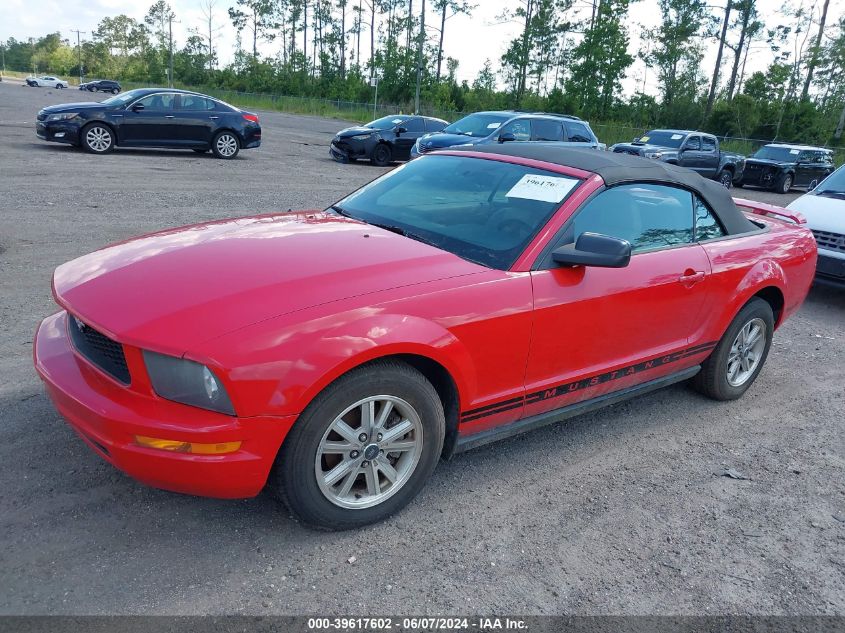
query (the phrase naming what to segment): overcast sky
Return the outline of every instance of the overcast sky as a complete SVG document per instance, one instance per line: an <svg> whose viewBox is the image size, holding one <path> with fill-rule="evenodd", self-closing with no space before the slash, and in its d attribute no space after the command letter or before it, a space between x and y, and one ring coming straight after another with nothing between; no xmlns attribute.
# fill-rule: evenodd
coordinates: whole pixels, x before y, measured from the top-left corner
<svg viewBox="0 0 845 633"><path fill-rule="evenodd" d="M56 31L75 42L76 36L71 29L86 31L81 37L88 40L101 18L123 13L141 21L153 0L0 0L0 41L12 37L23 39ZM519 24L498 21L504 8L516 4L511 0L473 0L477 6L471 18L459 14L446 22L445 54L459 60L458 79L472 81L488 57L497 68L499 59L519 30ZM639 0L631 5L629 26L631 38L630 50L634 55L644 44L640 32L657 24L660 17L657 0ZM189 28L204 29L201 0L169 0L179 19L179 24L174 24L174 36L179 44L184 43ZM227 10L235 0L217 0L215 22L221 29L216 43L222 62L230 62L235 41L235 31L228 19ZM653 94L657 91L655 71L646 71L644 64L638 60L631 68L623 86L628 95L645 86L645 91ZM773 60L770 50L760 41L752 46L745 75L765 67ZM759 11L771 27L784 22L780 13L784 0L757 0ZM835 24L845 9L845 0L831 0L828 19L828 25ZM715 60L716 44L712 41L706 41L704 67L710 73ZM818 16L822 0L803 0L804 8L812 8ZM274 55L280 45L271 43L262 46L263 55ZM585 14L591 5L590 0L574 0ZM439 27L439 19L431 13L426 22ZM433 30L429 32L432 44L436 42L437 32ZM369 38L363 38L362 57L365 53ZM802 0L786 0L797 7ZM724 7L724 0L714 0L714 4ZM246 48L249 37L245 31L244 38ZM726 60L723 72L730 70ZM726 48L726 57L733 54Z"/></svg>

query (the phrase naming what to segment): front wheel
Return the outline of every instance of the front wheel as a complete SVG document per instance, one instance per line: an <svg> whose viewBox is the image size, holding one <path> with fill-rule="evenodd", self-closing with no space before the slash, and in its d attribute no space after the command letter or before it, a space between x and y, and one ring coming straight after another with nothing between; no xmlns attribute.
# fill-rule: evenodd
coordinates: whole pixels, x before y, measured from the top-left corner
<svg viewBox="0 0 845 633"><path fill-rule="evenodd" d="M62 89L65 87L61 84L58 84L54 87L57 89Z"/></svg>
<svg viewBox="0 0 845 633"><path fill-rule="evenodd" d="M296 422L277 457L270 483L295 515L308 525L327 530L341 530L359 527L382 520L401 509L417 495L432 474L442 450L445 426L443 407L437 393L429 381L415 369L401 362L381 361L356 369L336 381L317 397Z"/></svg>
<svg viewBox="0 0 845 633"><path fill-rule="evenodd" d="M236 157L239 151L239 142L235 134L229 131L222 131L214 137L211 148L215 156L222 159L232 159Z"/></svg>
<svg viewBox="0 0 845 633"><path fill-rule="evenodd" d="M793 176L790 174L786 174L781 178L776 187L777 191L783 194L788 193L792 187L793 183Z"/></svg>
<svg viewBox="0 0 845 633"><path fill-rule="evenodd" d="M759 298L754 298L746 304L735 318L710 356L702 365L701 371L692 379L693 387L708 397L718 400L732 400L741 397L755 380L762 369L770 349L774 327L774 315L769 303Z"/></svg>
<svg viewBox="0 0 845 633"><path fill-rule="evenodd" d="M112 94L116 95L117 94L120 92L119 89L115 88L111 90Z"/></svg>
<svg viewBox="0 0 845 633"><path fill-rule="evenodd" d="M392 154L389 146L383 143L379 143L373 150L371 157L371 162L377 166L386 166L391 162Z"/></svg>
<svg viewBox="0 0 845 633"><path fill-rule="evenodd" d="M727 170L723 170L718 176L717 180L721 185L727 189L731 189L733 182L733 174Z"/></svg>
<svg viewBox="0 0 845 633"><path fill-rule="evenodd" d="M114 147L114 136L111 128L103 124L97 123L92 123L83 128L81 135L81 145L87 152L98 154L104 154L110 152Z"/></svg>

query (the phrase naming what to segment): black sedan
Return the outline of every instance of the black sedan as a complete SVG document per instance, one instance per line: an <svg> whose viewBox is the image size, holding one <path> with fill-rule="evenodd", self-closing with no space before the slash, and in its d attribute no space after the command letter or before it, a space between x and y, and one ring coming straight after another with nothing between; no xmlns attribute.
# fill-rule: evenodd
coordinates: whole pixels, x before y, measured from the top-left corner
<svg viewBox="0 0 845 633"><path fill-rule="evenodd" d="M109 80L95 80L80 84L79 89L82 90L86 90L92 92L109 92L113 94L118 94L121 90L121 86L117 81Z"/></svg>
<svg viewBox="0 0 845 633"><path fill-rule="evenodd" d="M330 155L336 160L343 162L353 161L357 159L368 159L375 165L384 166L395 160L409 160L411 149L418 138L427 133L440 131L447 125L446 121L430 117L402 115L391 115L373 121L365 125L348 128L337 133L330 145Z"/></svg>
<svg viewBox="0 0 845 633"><path fill-rule="evenodd" d="M201 153L210 150L219 158L232 159L243 149L260 147L261 129L257 115L239 109L206 95L174 89L139 89L125 92L99 103L72 103L47 107L37 113L36 135L43 140L73 144L95 154L106 154L116 147L151 147L191 149Z"/></svg>

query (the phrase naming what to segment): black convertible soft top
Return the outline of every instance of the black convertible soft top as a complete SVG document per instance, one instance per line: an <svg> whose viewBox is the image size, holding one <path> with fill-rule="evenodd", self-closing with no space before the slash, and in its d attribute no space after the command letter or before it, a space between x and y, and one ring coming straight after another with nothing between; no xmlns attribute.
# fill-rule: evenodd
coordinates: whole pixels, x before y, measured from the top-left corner
<svg viewBox="0 0 845 633"><path fill-rule="evenodd" d="M449 148L449 151L470 151L520 157L583 170L597 174L602 178L607 186L636 182L649 182L679 185L698 194L713 211L729 234L743 233L759 229L736 206L727 189L714 181L706 179L695 172L685 168L650 159L619 153L590 149L567 148L551 144L514 142L510 143Z"/></svg>

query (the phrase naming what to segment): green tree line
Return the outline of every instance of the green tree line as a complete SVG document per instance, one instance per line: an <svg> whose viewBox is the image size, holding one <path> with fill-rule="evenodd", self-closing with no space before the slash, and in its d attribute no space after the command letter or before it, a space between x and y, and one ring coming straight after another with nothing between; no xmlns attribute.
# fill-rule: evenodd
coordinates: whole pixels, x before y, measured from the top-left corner
<svg viewBox="0 0 845 633"><path fill-rule="evenodd" d="M785 5L776 15L761 17L756 0L727 0L719 9L703 0L658 0L661 18L655 27L643 31L638 52L631 54L631 26L636 17L637 0L592 0L587 4L570 0L512 0L498 19L516 25L517 34L497 61L489 59L473 81L457 81L458 60L446 55L449 39L464 37L450 19L459 14L471 16L478 8L469 0L230 0L230 7L217 0L201 0L203 22L187 27L188 37L180 43L172 40L172 21L180 19L165 0L156 0L142 22L125 15L105 17L80 44L56 32L22 41L10 38L2 45L7 69L163 84L172 80L184 85L250 92L302 96L364 103L372 100L371 75L379 75L379 99L410 110L419 74L422 102L427 110L473 111L503 107L577 114L596 124L612 122L639 129L658 126L703 129L722 136L840 145L845 124L845 17L828 16L829 0L810 0L795 8ZM236 48L229 64L220 64L219 35L223 28L237 30ZM646 68L633 94L625 95L621 83L630 75L638 58ZM762 57L769 61L765 70L746 72L748 59ZM717 49L716 65L704 67L704 49ZM659 86L657 96L644 92L649 78Z"/></svg>

